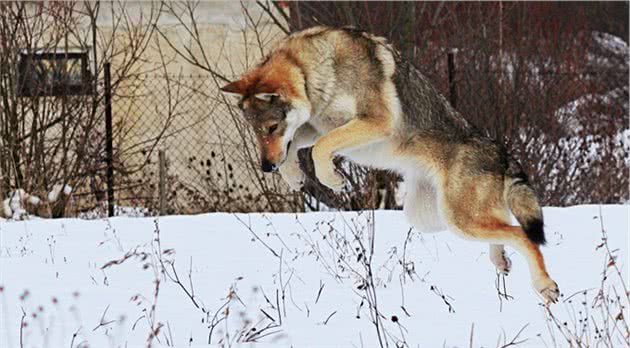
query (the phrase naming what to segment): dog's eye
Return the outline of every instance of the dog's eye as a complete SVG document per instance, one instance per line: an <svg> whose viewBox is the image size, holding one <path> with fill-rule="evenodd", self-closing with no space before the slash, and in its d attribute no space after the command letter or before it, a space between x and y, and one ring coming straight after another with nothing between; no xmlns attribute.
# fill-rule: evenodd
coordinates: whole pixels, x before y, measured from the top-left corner
<svg viewBox="0 0 630 348"><path fill-rule="evenodd" d="M268 134L271 134L277 130L278 126L279 125L275 124L271 126L268 129Z"/></svg>

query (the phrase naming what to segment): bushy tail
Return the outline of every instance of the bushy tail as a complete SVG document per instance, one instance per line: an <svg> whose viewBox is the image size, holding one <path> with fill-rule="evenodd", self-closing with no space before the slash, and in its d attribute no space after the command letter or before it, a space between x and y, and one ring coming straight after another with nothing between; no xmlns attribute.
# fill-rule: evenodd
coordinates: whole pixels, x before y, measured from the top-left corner
<svg viewBox="0 0 630 348"><path fill-rule="evenodd" d="M546 241L543 228L543 216L542 211L535 193L529 184L525 176L524 175L513 178L506 178L506 198L508 206L517 220L524 230L528 238L534 243L540 245L544 245Z"/></svg>

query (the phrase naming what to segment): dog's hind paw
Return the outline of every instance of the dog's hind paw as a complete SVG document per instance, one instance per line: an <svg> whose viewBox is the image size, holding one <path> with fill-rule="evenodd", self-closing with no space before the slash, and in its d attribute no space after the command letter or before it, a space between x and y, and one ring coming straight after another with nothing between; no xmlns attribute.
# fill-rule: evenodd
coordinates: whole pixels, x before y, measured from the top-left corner
<svg viewBox="0 0 630 348"><path fill-rule="evenodd" d="M491 259L496 268L498 272L504 275L508 275L510 271L512 266L512 262L510 258L503 253L499 256L501 257L491 258Z"/></svg>
<svg viewBox="0 0 630 348"><path fill-rule="evenodd" d="M541 295L546 305L557 302L560 296L560 291L557 284L552 279L548 278L537 284L536 289Z"/></svg>

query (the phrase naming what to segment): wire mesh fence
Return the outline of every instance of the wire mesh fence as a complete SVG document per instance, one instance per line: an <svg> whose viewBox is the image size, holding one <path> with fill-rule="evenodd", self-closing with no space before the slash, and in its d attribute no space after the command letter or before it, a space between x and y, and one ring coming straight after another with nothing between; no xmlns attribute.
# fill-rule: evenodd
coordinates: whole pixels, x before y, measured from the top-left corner
<svg viewBox="0 0 630 348"><path fill-rule="evenodd" d="M114 124L115 196L116 205L122 207L141 207L157 213L160 194L166 203L164 213L195 213L215 211L281 211L297 209L296 195L292 193L277 175L262 174L258 169L258 164L256 144L249 128L219 92L211 76L183 76L141 75L128 80L113 99ZM165 162L160 173L159 151L164 151ZM164 181L163 192L159 190L160 174Z"/></svg>
<svg viewBox="0 0 630 348"><path fill-rule="evenodd" d="M0 31L10 34L0 52L0 215L7 216L28 193L46 203L27 208L41 216L104 216L115 205L117 214L195 213L213 211L285 211L318 210L326 208L353 209L400 207L399 176L336 161L352 189L339 195L321 186L314 177L308 151L302 151L303 168L308 174L304 193L291 192L277 174L263 174L259 169L256 142L248 126L219 92L213 76L155 75L137 71L213 71L215 75L232 77L251 66L282 33L322 24L337 27L351 24L387 38L472 123L505 145L524 166L544 205L627 202L629 198L630 132L628 125L628 68L627 21L615 15L624 6L589 4L530 6L518 3L415 3L359 2L342 6L325 2L289 3L288 29L276 21L271 12L252 17L244 6L246 28L241 34L223 37L223 30L189 30L197 15L190 6L190 24L176 14L178 6L157 10L158 6L146 6L146 21L134 22L123 4L107 11L112 23L123 23L122 27L96 26L99 4L86 3L87 14L70 2L49 7L14 1L4 8ZM105 86L103 66L112 61L113 75L109 89ZM178 25L158 25L160 15L169 13ZM111 127L106 127L106 105L111 105ZM246 51L237 53L224 49L233 44ZM572 21L558 21L565 13L572 13ZM85 22L93 23L89 31L76 26ZM110 104L105 99L108 90L112 95ZM190 43L200 50L187 50ZM205 66L197 66L201 57Z"/></svg>
<svg viewBox="0 0 630 348"><path fill-rule="evenodd" d="M18 158L0 172L3 197L21 187L30 193L45 198L56 195L62 198L47 205L48 213L37 215L99 217L107 215L108 185L113 189L114 215L188 214L218 211L235 212L320 210L326 209L400 208L399 177L390 173L363 168L339 161L337 166L352 187L348 192L336 194L320 185L314 177L309 151L301 152L302 167L309 175L303 192L292 192L277 174L265 174L260 170L256 141L247 123L218 90L216 81L210 76L138 74L125 78L112 88L112 145L111 162L106 150L107 132L105 118L105 84L99 79L93 96L24 98L15 106L22 111L21 136L11 142L5 140L0 147L4 158ZM596 201L613 203L627 200L630 133L624 127L628 120L628 88L619 83L624 81L623 71L600 69L586 72L538 71L511 72L498 66L484 72L447 54L428 76L469 120L506 144L524 165L544 204L559 205L586 203ZM108 182L107 169L113 170L113 182ZM517 86L516 79L532 80ZM72 194L63 195L67 184Z"/></svg>

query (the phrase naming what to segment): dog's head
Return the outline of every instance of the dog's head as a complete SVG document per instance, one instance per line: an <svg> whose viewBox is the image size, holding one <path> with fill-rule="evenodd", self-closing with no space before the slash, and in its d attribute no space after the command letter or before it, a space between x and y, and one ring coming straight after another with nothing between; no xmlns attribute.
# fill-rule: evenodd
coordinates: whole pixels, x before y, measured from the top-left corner
<svg viewBox="0 0 630 348"><path fill-rule="evenodd" d="M258 140L261 157L261 167L263 171L268 172L275 171L286 159L291 142L297 129L307 121L310 116L310 104L306 98L304 90L304 78L299 68L284 57L271 57L264 63L246 73L239 79L221 88L222 92L236 95L239 99L238 105L247 121L252 125Z"/></svg>

